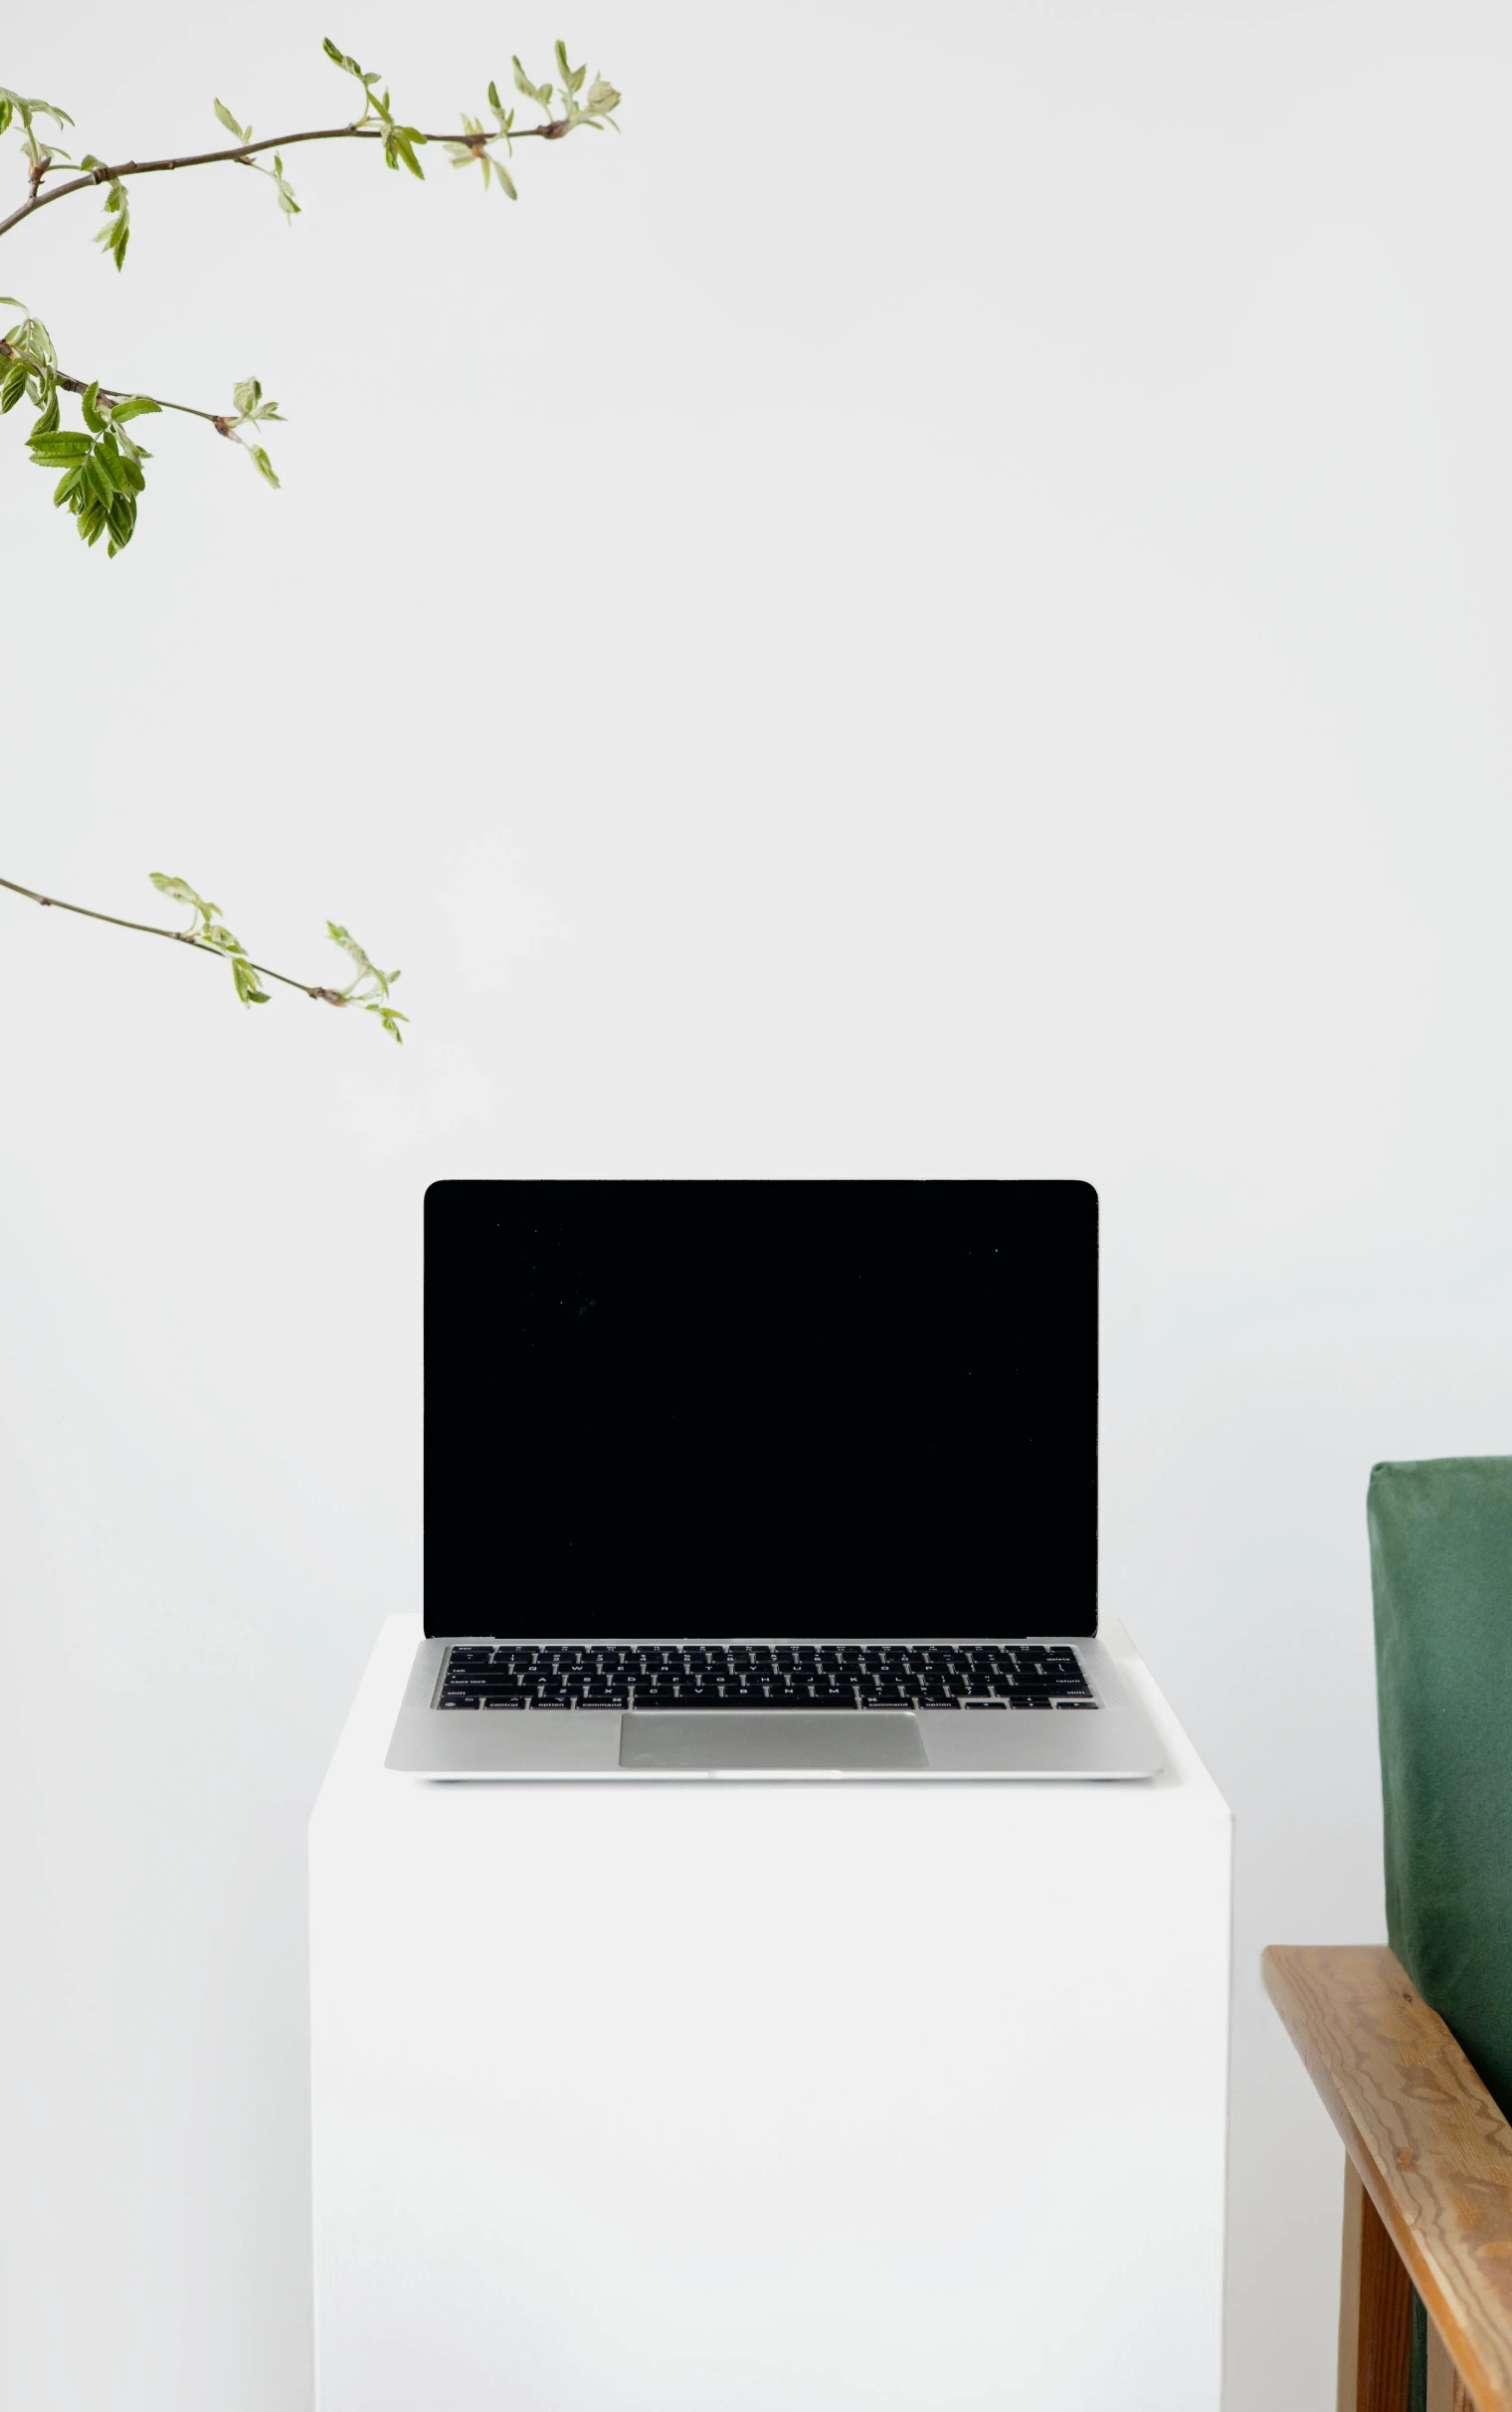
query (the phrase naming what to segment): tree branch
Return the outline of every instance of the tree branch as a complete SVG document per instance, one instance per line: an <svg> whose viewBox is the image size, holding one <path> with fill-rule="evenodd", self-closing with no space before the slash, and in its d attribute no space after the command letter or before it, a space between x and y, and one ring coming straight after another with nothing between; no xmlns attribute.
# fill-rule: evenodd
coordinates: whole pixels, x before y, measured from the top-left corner
<svg viewBox="0 0 1512 2412"><path fill-rule="evenodd" d="M144 934L154 934L211 954L221 962L229 959L223 949L207 944L190 932L140 923L80 906L32 890L0 877L0 887L45 906L51 906ZM337 989L304 983L258 963L250 963L250 969L299 990L310 998L341 1006L347 1001Z"/></svg>
<svg viewBox="0 0 1512 2412"><path fill-rule="evenodd" d="M352 139L381 143L387 165L424 177L415 149L437 144L458 165L480 164L486 191L495 170L504 196L518 198L496 145L514 148L513 106L505 111L492 81L486 90L495 131L465 113L458 133L428 134L395 118L377 71L365 71L327 37L323 54L362 88L363 111L358 120L257 140L218 99L215 115L239 140L211 151L108 164L88 150L77 164L40 140L35 121L46 116L62 129L73 120L54 103L0 90L0 135L19 118L27 163L25 201L0 219L0 238L55 201L103 186L105 223L97 235L117 270L123 265L130 234L126 179L214 164L238 163L272 179L286 218L300 213L278 154L307 143ZM0 401L7 412L28 395L41 414L26 439L35 466L62 471L52 500L77 521L78 533L92 546L103 535L112 558L132 538L147 452L126 431L126 423L152 409L195 416L232 440L280 416L256 378L235 385L233 412L220 413L113 388L61 371L49 329L29 313L0 343ZM315 999L372 1013L397 1043L407 1016L391 1003L399 972L382 970L344 925L327 920L327 932L356 968L344 988L302 981L252 960L212 904L181 878L152 872L153 888L195 911L190 927L173 928L104 913L0 878L0 889L50 908L193 947L229 963L242 1004L269 1002L258 981L270 978ZM561 40L554 45L563 113L552 115L553 85L530 85L517 58L513 61L515 89L544 114L544 122L519 128L517 139L561 140L580 123L611 124L621 97L605 79L595 77L580 107L577 99L588 70L572 66ZM62 428L58 390L83 397L84 430ZM245 445L256 469L273 486L280 484L264 449L248 437ZM275 154L272 169L258 165L266 154Z"/></svg>
<svg viewBox="0 0 1512 2412"><path fill-rule="evenodd" d="M258 153L286 149L301 143L347 138L382 139L386 129L382 126L353 123L328 128L308 130L220 150L142 162L128 161L88 170L44 192L41 182L53 162L46 160L34 174L29 199L0 222L0 238L39 210L71 194L130 177L223 162L245 162ZM551 119L544 125L512 129L507 138L511 142L527 138L560 138L569 128L568 118ZM468 139L464 132L421 136L426 144ZM488 136L489 140L505 139L501 133Z"/></svg>
<svg viewBox="0 0 1512 2412"><path fill-rule="evenodd" d="M232 414L218 414L163 400L159 397L138 395L128 389L115 389L96 382L100 398L111 405L128 398L156 401L158 408L196 416L210 423L223 435L231 434ZM82 395L90 389L90 381L59 371L52 380L58 388ZM14 360L19 356L4 338L0 336L0 360Z"/></svg>

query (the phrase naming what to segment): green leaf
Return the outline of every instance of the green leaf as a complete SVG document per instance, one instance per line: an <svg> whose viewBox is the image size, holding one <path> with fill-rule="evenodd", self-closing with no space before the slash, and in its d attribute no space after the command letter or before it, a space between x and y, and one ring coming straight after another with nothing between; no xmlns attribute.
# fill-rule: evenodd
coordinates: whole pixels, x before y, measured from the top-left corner
<svg viewBox="0 0 1512 2412"><path fill-rule="evenodd" d="M228 956L232 966L237 995L244 1005L264 1003L270 1001L269 995L259 987L256 972L243 955Z"/></svg>
<svg viewBox="0 0 1512 2412"><path fill-rule="evenodd" d="M107 188L104 206L107 222L96 234L95 239L114 260L118 272L123 267L129 236L129 205L125 186L117 178Z"/></svg>
<svg viewBox="0 0 1512 2412"><path fill-rule="evenodd" d="M280 481L274 470L266 450L256 445L250 445L246 448L260 474L276 490L280 488Z"/></svg>
<svg viewBox="0 0 1512 2412"><path fill-rule="evenodd" d="M249 379L238 382L234 389L234 402L237 415L237 425L272 422L284 423L276 401L263 399L263 390L259 379Z"/></svg>
<svg viewBox="0 0 1512 2412"><path fill-rule="evenodd" d="M117 497L108 515L110 538L107 548L107 556L111 558L128 543L134 530L136 509L134 498L127 495Z"/></svg>
<svg viewBox="0 0 1512 2412"><path fill-rule="evenodd" d="M60 414L56 390L50 390L48 400L40 416L32 428L29 442L35 442L38 436L49 434L59 428Z"/></svg>
<svg viewBox="0 0 1512 2412"><path fill-rule="evenodd" d="M549 110L553 88L549 83L536 88L527 78L516 55L512 60L513 77L516 89L523 97L533 100L543 108Z"/></svg>
<svg viewBox="0 0 1512 2412"><path fill-rule="evenodd" d="M394 124L384 138L383 148L387 165L395 170L401 161L419 180L424 180L424 172L415 155L415 145L424 143L425 137L416 128Z"/></svg>
<svg viewBox="0 0 1512 2412"><path fill-rule="evenodd" d="M197 915L207 920L221 911L220 906L201 898L187 882L177 877L153 872L148 875L152 886L161 894L190 906Z"/></svg>
<svg viewBox="0 0 1512 2412"><path fill-rule="evenodd" d="M596 78L588 93L585 113L590 116L608 116L620 103L622 97L618 91L604 79Z"/></svg>
<svg viewBox="0 0 1512 2412"><path fill-rule="evenodd" d="M219 121L243 143L250 143L252 139L252 129L250 125L244 127L220 100L216 99L214 102L214 110Z"/></svg>
<svg viewBox="0 0 1512 2412"><path fill-rule="evenodd" d="M491 162L503 193L512 200L517 200L518 196L512 177L500 161L495 156Z"/></svg>
<svg viewBox="0 0 1512 2412"><path fill-rule="evenodd" d="M0 414L8 413L22 398L25 392L27 373L25 361L16 361L9 366L0 385Z"/></svg>
<svg viewBox="0 0 1512 2412"><path fill-rule="evenodd" d="M586 68L570 69L565 44L559 39L554 46L556 63L565 99L576 95L582 85L586 72Z"/></svg>
<svg viewBox="0 0 1512 2412"><path fill-rule="evenodd" d="M282 157L276 154L274 165L274 177L278 204L288 220L293 216L302 212L284 173Z"/></svg>
<svg viewBox="0 0 1512 2412"><path fill-rule="evenodd" d="M149 397L134 395L112 406L110 410L111 423L117 425L139 416L160 413L161 405Z"/></svg>
<svg viewBox="0 0 1512 2412"><path fill-rule="evenodd" d="M98 385L97 380L90 385L82 398L82 411L87 427L97 434L104 432L105 422L98 409Z"/></svg>
<svg viewBox="0 0 1512 2412"><path fill-rule="evenodd" d="M377 71L363 71L353 57L344 53L327 37L322 45L325 56L345 72L357 80L363 91L364 107L362 117L355 122L364 123L370 111L374 110L387 122L390 115L386 94L381 101L374 89L380 79Z"/></svg>
<svg viewBox="0 0 1512 2412"><path fill-rule="evenodd" d="M85 433L70 431L35 430L29 440L34 457L40 465L48 466L66 461L82 460L88 457L93 448L91 437Z"/></svg>
<svg viewBox="0 0 1512 2412"><path fill-rule="evenodd" d="M50 117L59 125L73 125L74 121L67 113L55 105L38 99L29 100L4 88L0 88L0 107L5 111L0 123L0 133L9 124L13 112L20 116L24 126L30 129L34 117L41 115Z"/></svg>
<svg viewBox="0 0 1512 2412"><path fill-rule="evenodd" d="M57 366L56 351L46 327L34 317L28 316L16 327L10 330L8 340L16 351L24 354L37 372L44 370L54 374Z"/></svg>
<svg viewBox="0 0 1512 2412"><path fill-rule="evenodd" d="M365 950L344 926L328 920L326 929L332 940L346 951L356 968L356 976L342 993L344 998L366 1003L368 998L357 993L370 981L381 999L387 999L391 985L400 976L397 971L386 974L375 965Z"/></svg>

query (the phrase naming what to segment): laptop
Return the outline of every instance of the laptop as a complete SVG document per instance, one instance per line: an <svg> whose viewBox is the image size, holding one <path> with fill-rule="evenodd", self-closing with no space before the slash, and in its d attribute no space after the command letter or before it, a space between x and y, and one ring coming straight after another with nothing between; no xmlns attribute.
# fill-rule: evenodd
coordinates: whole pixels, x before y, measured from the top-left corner
<svg viewBox="0 0 1512 2412"><path fill-rule="evenodd" d="M482 1181L438 1182L425 1196L425 1629L386 1762L429 1778L561 1780L1139 1778L1160 1770L1160 1745L1097 1639L1097 1197L1080 1181Z"/></svg>

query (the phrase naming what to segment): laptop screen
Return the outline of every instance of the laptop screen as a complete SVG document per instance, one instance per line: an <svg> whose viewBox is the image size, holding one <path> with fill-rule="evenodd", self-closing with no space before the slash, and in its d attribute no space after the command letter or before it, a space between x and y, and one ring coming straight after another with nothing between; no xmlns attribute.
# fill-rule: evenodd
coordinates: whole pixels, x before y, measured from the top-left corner
<svg viewBox="0 0 1512 2412"><path fill-rule="evenodd" d="M1084 1182L465 1182L434 1184L426 1195L426 1633L540 1640L799 1638L852 1640L1096 1632L1097 1199Z"/></svg>

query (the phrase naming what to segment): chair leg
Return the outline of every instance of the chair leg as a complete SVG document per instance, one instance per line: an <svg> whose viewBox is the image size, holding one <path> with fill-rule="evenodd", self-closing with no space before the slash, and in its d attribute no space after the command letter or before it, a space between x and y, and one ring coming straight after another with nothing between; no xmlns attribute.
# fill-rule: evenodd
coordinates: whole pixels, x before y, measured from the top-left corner
<svg viewBox="0 0 1512 2412"><path fill-rule="evenodd" d="M1426 2412L1475 2412L1475 2407L1436 2329L1429 2319L1427 2333Z"/></svg>
<svg viewBox="0 0 1512 2412"><path fill-rule="evenodd" d="M1339 2357L1338 2412L1406 2412L1411 2368L1411 2286L1405 2271L1352 2161L1346 2158Z"/></svg>

